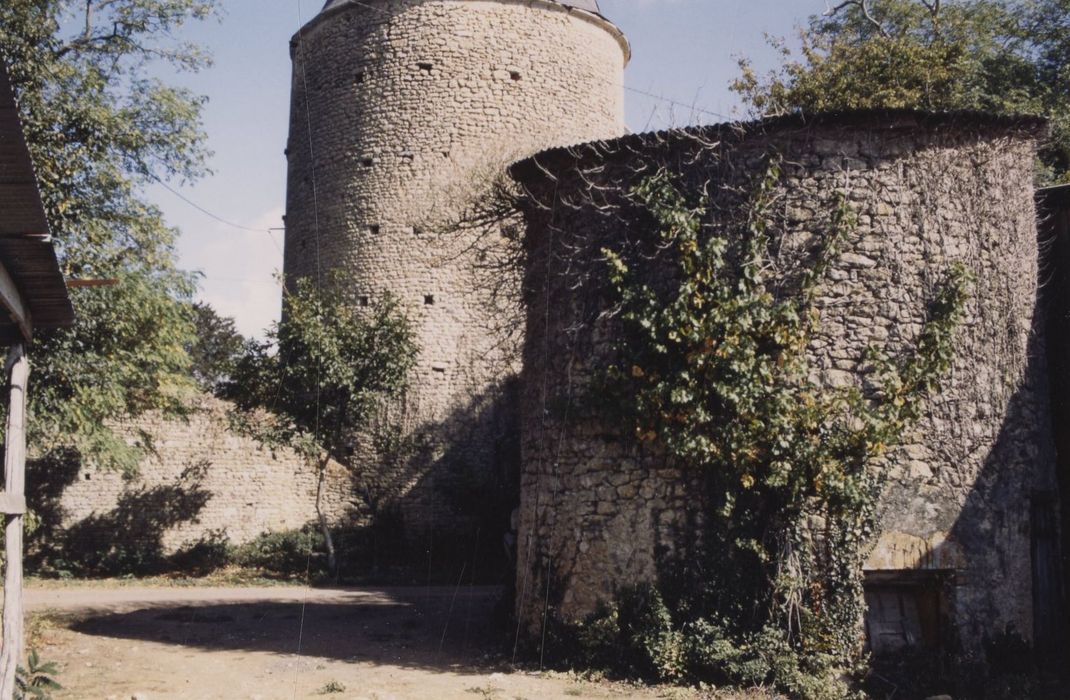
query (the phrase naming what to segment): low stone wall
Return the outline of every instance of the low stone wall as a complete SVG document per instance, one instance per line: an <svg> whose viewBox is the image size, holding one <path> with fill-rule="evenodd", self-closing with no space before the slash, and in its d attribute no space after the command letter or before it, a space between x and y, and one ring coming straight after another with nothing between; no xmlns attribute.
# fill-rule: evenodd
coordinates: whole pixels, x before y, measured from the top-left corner
<svg viewBox="0 0 1070 700"><path fill-rule="evenodd" d="M710 194L712 218L734 210L769 156L780 153L784 166L776 194L781 263L787 275L815 237L828 230L828 215L838 194L846 195L860 225L819 291L820 327L808 352L824 383L861 385L863 352L869 345L900 352L913 344L925 321L928 303L954 261L963 263L977 277L957 341L955 361L941 393L927 402L920 423L888 462L890 484L881 511L882 536L866 567L874 573L931 575L947 588L940 612L968 648L1008 628L1030 639L1034 625L1032 550L1039 539L1032 520L1038 500L1054 499L1054 462L1044 328L1039 321L1037 232L1032 183L1038 123L963 115L881 112L777 120L636 136L547 152L514 166L513 175L527 189L527 320L522 401L522 492L519 535L518 614L536 631L547 607L566 621L580 620L623 585L658 581L666 562L685 555L700 531L704 504L697 475L682 473L619 427L602 422L588 387L609 362L617 324L606 314L604 249L642 251L649 233L628 214L624 194L660 167L680 176L685 188Z"/></svg>
<svg viewBox="0 0 1070 700"><path fill-rule="evenodd" d="M90 523L99 523L98 531L106 538L108 526L143 528L136 537L157 538L165 554L205 539L223 536L233 544L242 544L264 533L299 528L316 519L315 503L317 484L317 471L289 449L267 450L252 439L234 433L228 428L225 402L203 396L188 421L170 420L150 416L122 428L130 440L151 444L153 453L143 461L136 475L129 476L84 465L67 476L67 484L52 484L60 527L68 531ZM348 472L339 465L330 465L324 486L322 507L334 523L360 523L362 513ZM115 536L130 536L128 531Z"/></svg>

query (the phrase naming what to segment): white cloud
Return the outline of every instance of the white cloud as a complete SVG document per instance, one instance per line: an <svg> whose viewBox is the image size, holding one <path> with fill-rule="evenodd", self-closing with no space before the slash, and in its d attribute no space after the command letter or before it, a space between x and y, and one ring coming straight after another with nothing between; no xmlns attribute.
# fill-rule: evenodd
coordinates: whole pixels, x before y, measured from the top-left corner
<svg viewBox="0 0 1070 700"><path fill-rule="evenodd" d="M233 317L240 332L247 337L262 337L268 326L279 317L281 305L281 288L276 276L282 267L282 231L267 233L267 229L281 226L282 208L277 206L247 223L250 228L263 229L263 233L239 230L216 222L204 227L184 226L180 244L180 266L202 273L198 298L212 305L220 314Z"/></svg>

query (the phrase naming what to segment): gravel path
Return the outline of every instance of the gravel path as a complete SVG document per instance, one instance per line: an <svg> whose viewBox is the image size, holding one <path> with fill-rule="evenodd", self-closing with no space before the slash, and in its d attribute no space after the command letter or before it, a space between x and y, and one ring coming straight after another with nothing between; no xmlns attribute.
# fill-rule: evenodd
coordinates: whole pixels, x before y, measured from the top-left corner
<svg viewBox="0 0 1070 700"><path fill-rule="evenodd" d="M43 659L61 662L64 690L55 697L86 699L266 700L327 697L387 700L415 698L510 699L695 697L684 691L643 689L614 684L584 682L561 675L513 671L499 654L508 644L505 633L491 624L500 593L494 588L307 589L287 587L255 588L122 588L29 588L26 597L28 610L46 619L40 652Z"/></svg>

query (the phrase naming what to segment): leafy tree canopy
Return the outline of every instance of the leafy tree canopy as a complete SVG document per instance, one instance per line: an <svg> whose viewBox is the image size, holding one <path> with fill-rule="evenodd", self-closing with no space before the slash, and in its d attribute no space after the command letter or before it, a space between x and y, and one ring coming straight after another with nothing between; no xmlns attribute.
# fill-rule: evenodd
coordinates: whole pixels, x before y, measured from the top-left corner
<svg viewBox="0 0 1070 700"><path fill-rule="evenodd" d="M36 368L30 400L32 439L43 450L72 447L102 465L133 468L140 455L106 426L148 410L182 411L184 394L191 389L188 353L194 330L189 302L194 286L192 277L176 268L174 246L176 233L142 194L146 184L157 179L193 180L206 172L207 153L201 122L202 98L153 78L152 67L162 64L185 70L205 68L209 59L197 48L173 37L187 22L209 18L218 8L215 0L5 0L0 6L0 52L10 72L52 230L59 243L63 273L74 278L117 278L116 286L71 291L78 319L75 328L37 340L31 352Z"/></svg>
<svg viewBox="0 0 1070 700"><path fill-rule="evenodd" d="M769 74L760 75L746 59L741 62L742 73L733 86L756 115L860 108L917 108L931 110L981 110L1004 114L1038 114L1051 118L1054 136L1042 151L1042 181L1070 181L1070 0L851 0L834 5L825 14L811 17L806 27L800 30L801 48L796 55L779 40L771 40L783 53L784 65Z"/></svg>
<svg viewBox="0 0 1070 700"><path fill-rule="evenodd" d="M231 377L245 346L245 340L236 328L234 318L222 316L209 304L198 302L193 304L192 310L196 331L194 341L186 348L191 358L193 379L205 390L215 392L221 389Z"/></svg>
<svg viewBox="0 0 1070 700"><path fill-rule="evenodd" d="M338 573L338 564L328 523L320 505L325 471L331 458L347 465L353 441L370 432L372 422L390 399L400 396L418 356L412 325L392 297L386 296L378 303L359 312L351 306L338 279L328 279L322 286L307 278L298 280L283 299L283 320L270 330L266 342L250 341L220 394L235 401L234 425L267 445L291 445L318 467L316 509L328 554L329 571Z"/></svg>
<svg viewBox="0 0 1070 700"><path fill-rule="evenodd" d="M298 280L283 301L283 320L270 328L266 341L249 341L221 395L234 401L240 414L253 423L245 424L267 444L295 445L311 457L348 462L348 449L357 433L366 428L385 400L403 391L418 354L412 325L391 296L359 312L351 306L345 294L338 292L336 280L321 287L308 278Z"/></svg>

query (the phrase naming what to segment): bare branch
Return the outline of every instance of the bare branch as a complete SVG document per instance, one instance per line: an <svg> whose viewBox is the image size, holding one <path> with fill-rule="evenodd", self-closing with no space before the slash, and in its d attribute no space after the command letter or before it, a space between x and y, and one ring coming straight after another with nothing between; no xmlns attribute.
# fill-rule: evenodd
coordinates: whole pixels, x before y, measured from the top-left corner
<svg viewBox="0 0 1070 700"><path fill-rule="evenodd" d="M92 4L93 0L86 0L85 7L85 16L83 37L86 39L90 38L92 34Z"/></svg>
<svg viewBox="0 0 1070 700"><path fill-rule="evenodd" d="M831 17L837 14L842 10L847 7L853 6L859 8L866 20L876 28L880 35L884 38L889 38L889 34L880 23L872 14L866 0L845 0L834 6L828 5L824 16Z"/></svg>

